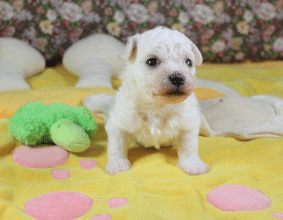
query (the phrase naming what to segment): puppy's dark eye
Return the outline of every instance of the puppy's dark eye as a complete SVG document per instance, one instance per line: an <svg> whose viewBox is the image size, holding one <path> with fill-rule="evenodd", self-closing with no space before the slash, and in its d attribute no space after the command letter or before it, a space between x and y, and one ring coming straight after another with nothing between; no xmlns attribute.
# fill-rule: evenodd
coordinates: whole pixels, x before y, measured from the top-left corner
<svg viewBox="0 0 283 220"><path fill-rule="evenodd" d="M146 63L147 65L151 67L155 67L159 64L159 60L156 58L151 58L147 60Z"/></svg>
<svg viewBox="0 0 283 220"><path fill-rule="evenodd" d="M186 59L185 62L189 67L192 67L193 65L192 61L190 59Z"/></svg>

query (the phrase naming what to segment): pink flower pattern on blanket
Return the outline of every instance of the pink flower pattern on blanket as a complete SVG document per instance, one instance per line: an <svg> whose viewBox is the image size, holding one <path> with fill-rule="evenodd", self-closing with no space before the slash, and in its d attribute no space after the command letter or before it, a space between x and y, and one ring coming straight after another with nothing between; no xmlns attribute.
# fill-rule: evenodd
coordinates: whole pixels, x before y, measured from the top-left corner
<svg viewBox="0 0 283 220"><path fill-rule="evenodd" d="M54 191L37 196L26 201L24 208L25 213L37 219L43 220L47 219L60 220L69 220L83 216L93 207L93 199L79 192L73 191ZM270 198L259 191L255 189L241 185L227 185L220 186L207 193L207 201L216 208L226 211L254 211L267 209L272 202ZM15 162L22 166L25 166L31 169L36 168L45 168L63 165L63 163L54 162L54 149L65 158L68 153L63 148L62 152L55 147L46 147L33 148L26 146L22 146L14 151L12 158L13 158ZM128 204L128 199L124 198L112 198L105 201L105 205L111 208L120 208ZM64 169L53 169L51 172L52 177L60 182L70 178L71 172ZM90 159L82 159L79 163L80 168L87 170L97 168L97 162ZM98 214L92 217L91 220L111 220L111 215L104 213L102 214ZM283 219L283 213L272 213L272 216L278 219ZM37 165L39 160L41 161L41 166ZM104 200L104 198L99 198L99 200ZM56 158L62 158L57 156Z"/></svg>

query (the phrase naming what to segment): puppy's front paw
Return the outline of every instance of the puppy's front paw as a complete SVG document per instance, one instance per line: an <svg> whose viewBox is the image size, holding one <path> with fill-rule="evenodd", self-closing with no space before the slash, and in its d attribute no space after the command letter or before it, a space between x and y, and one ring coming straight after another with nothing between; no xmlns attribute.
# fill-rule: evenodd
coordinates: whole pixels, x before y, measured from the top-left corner
<svg viewBox="0 0 283 220"><path fill-rule="evenodd" d="M177 164L182 170L188 174L195 175L205 173L208 171L209 167L208 165L199 158L195 158L193 159L183 160L179 160Z"/></svg>
<svg viewBox="0 0 283 220"><path fill-rule="evenodd" d="M112 175L114 175L122 171L125 171L130 169L131 168L131 164L130 164L129 160L125 159L117 159L115 160L108 160L108 162L105 168L106 171Z"/></svg>

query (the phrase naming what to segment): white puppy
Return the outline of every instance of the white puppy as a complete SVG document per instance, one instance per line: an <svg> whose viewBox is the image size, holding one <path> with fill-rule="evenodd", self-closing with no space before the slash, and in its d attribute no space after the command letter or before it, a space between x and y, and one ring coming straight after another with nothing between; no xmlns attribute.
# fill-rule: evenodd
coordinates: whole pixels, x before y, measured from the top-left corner
<svg viewBox="0 0 283 220"><path fill-rule="evenodd" d="M208 171L209 166L201 160L198 154L198 137L201 121L200 116L200 112L197 99L193 91L196 70L195 66L202 64L202 57L200 52L196 46L184 35L177 31L174 31L167 28L159 27L141 34L137 34L130 38L121 57L127 62L121 76L122 80L122 84L116 94L115 104L112 108L107 122L105 127L108 135L108 162L106 166L106 171L113 174L130 169L131 165L127 157L127 149L131 141L134 140L146 147L153 146L158 149L162 146L174 146L178 147L178 161L177 165L184 171L189 174L200 174Z"/></svg>

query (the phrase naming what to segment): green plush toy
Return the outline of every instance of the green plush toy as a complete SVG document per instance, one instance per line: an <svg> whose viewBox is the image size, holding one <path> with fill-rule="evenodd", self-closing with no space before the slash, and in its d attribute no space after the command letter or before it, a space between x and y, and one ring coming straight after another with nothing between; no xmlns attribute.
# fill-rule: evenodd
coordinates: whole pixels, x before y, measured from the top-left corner
<svg viewBox="0 0 283 220"><path fill-rule="evenodd" d="M82 106L73 107L63 104L53 104L47 105L37 102L31 102L21 107L9 120L9 130L12 137L27 145L50 144L55 144L60 146L71 152L84 152L90 145L90 137L96 133L97 129L97 125L92 116L86 108Z"/></svg>

